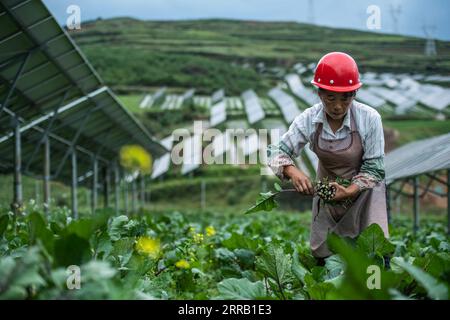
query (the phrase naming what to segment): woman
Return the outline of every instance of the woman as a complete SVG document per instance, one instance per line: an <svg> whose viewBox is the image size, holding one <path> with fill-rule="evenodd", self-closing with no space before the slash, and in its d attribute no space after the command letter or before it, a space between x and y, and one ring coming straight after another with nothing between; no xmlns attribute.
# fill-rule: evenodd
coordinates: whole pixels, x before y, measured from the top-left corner
<svg viewBox="0 0 450 320"><path fill-rule="evenodd" d="M354 100L357 91L361 86L357 64L349 55L339 52L333 52L324 56L318 63L312 83L319 88L318 95L321 102L307 109L295 118L288 131L282 137L278 145L270 145L268 149L269 166L280 179L285 180L290 179L297 191L306 194L314 194L313 186L309 178L295 166L293 159L299 155L303 147L308 143L319 159L317 179L328 177L328 181L333 181L338 177L351 180L350 186L344 187L334 182L336 193L333 199L337 201L348 199L353 200L350 206L324 204L317 195L313 197L312 220L310 242L312 253L316 258L325 258L332 254L326 243L327 235L332 232L342 236L355 237L371 224L376 223L380 225L386 237L388 237L388 229L384 175L384 139L381 118L377 110Z"/></svg>

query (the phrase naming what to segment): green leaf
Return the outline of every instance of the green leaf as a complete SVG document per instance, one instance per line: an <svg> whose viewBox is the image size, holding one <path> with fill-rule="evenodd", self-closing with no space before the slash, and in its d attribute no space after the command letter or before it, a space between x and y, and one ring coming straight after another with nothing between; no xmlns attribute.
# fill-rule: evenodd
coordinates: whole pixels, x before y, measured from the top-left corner
<svg viewBox="0 0 450 320"><path fill-rule="evenodd" d="M278 193L274 193L270 191L266 193L260 193L260 196L256 202L256 204L251 207L244 212L244 214L248 214L261 211L270 211L275 208L279 206L278 205L274 198Z"/></svg>
<svg viewBox="0 0 450 320"><path fill-rule="evenodd" d="M384 237L384 233L379 225L374 223L365 229L359 236L356 243L358 248L363 251L371 257L379 256L380 257L393 253L396 247L391 243Z"/></svg>
<svg viewBox="0 0 450 320"><path fill-rule="evenodd" d="M291 255L284 253L281 247L276 248L270 245L267 250L268 251L263 251L262 255L257 258L257 269L267 276L271 278L277 282L281 287L292 279L291 269L292 265Z"/></svg>
<svg viewBox="0 0 450 320"><path fill-rule="evenodd" d="M126 226L129 222L129 218L125 215L121 215L112 219L108 231L109 237L110 235L111 240L116 241L120 239L122 234L126 232Z"/></svg>
<svg viewBox="0 0 450 320"><path fill-rule="evenodd" d="M298 253L297 249L294 249L293 257L292 262L292 272L296 278L300 281L302 285L305 285L305 275L309 273L307 269L303 267L299 261Z"/></svg>
<svg viewBox="0 0 450 320"><path fill-rule="evenodd" d="M28 297L28 293L27 288L34 286L36 289L45 285L45 281L39 273L40 264L42 263L42 259L40 255L37 247L32 247L26 251L23 256L17 259L10 257L0 258L0 299L24 299Z"/></svg>
<svg viewBox="0 0 450 320"><path fill-rule="evenodd" d="M328 294L334 290L335 290L335 287L332 283L328 282L317 282L307 288L308 293L311 299L316 300L324 300L329 298Z"/></svg>
<svg viewBox="0 0 450 320"><path fill-rule="evenodd" d="M238 279L234 278L230 278L222 281L218 284L218 290L220 294L219 299L232 300L253 300L265 297L264 285L262 281L252 282L245 278Z"/></svg>
<svg viewBox="0 0 450 320"><path fill-rule="evenodd" d="M6 232L9 220L9 218L8 214L2 214L4 215L0 215L0 238Z"/></svg>
<svg viewBox="0 0 450 320"><path fill-rule="evenodd" d="M345 266L341 258L337 255L333 255L329 257L328 257L325 262L325 267L327 271L327 276L325 277L329 280L335 278L339 276L344 272Z"/></svg>
<svg viewBox="0 0 450 320"><path fill-rule="evenodd" d="M241 265L245 268L252 269L254 265L255 259L255 254L253 251L245 249L234 249L234 254L238 260Z"/></svg>
<svg viewBox="0 0 450 320"><path fill-rule="evenodd" d="M327 240L328 245L333 252L339 254L345 264L345 269L343 278L340 285L337 288L336 292L331 293L333 298L342 299L364 299L368 300L375 299L389 299L391 295L389 294L388 289L397 287L399 283L400 279L397 274L383 270L372 257L369 257L366 252L357 247L355 248L349 241L334 234L329 234ZM368 285L369 277L376 273L369 271L369 267L378 266L380 285L380 289L369 289Z"/></svg>
<svg viewBox="0 0 450 320"><path fill-rule="evenodd" d="M52 231L46 227L46 223L43 217L40 213L36 212L32 212L28 217L29 223L29 244L34 246L37 242L37 239L41 241L48 253L52 253L54 246L54 236Z"/></svg>
<svg viewBox="0 0 450 320"><path fill-rule="evenodd" d="M275 190L279 192L283 190L281 186L277 183L275 183L274 186Z"/></svg>
<svg viewBox="0 0 450 320"><path fill-rule="evenodd" d="M74 234L66 235L55 241L55 246L54 250L55 254L55 262L57 266L67 267L71 265L81 265L90 258L90 246L88 241Z"/></svg>
<svg viewBox="0 0 450 320"><path fill-rule="evenodd" d="M234 231L230 237L222 241L222 245L226 248L232 250L241 248L246 249L248 249L254 251L257 249L258 245L258 240L249 238L248 236L245 236L235 232Z"/></svg>
<svg viewBox="0 0 450 320"><path fill-rule="evenodd" d="M402 259L396 259L395 262L399 266L413 277L427 292L428 297L432 299L445 300L449 299L448 290L447 286L443 283L439 282L438 280L427 273L421 269L415 266L408 263Z"/></svg>

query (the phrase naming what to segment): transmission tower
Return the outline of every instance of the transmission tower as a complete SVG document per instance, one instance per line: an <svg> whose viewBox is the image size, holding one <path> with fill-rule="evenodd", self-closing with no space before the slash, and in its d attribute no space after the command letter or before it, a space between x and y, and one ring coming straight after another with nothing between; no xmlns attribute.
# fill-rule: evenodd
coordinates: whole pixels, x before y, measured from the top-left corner
<svg viewBox="0 0 450 320"><path fill-rule="evenodd" d="M308 0L308 22L311 24L315 24L315 18L314 1L312 0Z"/></svg>
<svg viewBox="0 0 450 320"><path fill-rule="evenodd" d="M425 45L424 52L426 56L436 56L437 54L435 39L434 39L433 35L436 29L437 28L433 25L423 25L422 29L423 29L426 38L426 42Z"/></svg>
<svg viewBox="0 0 450 320"><path fill-rule="evenodd" d="M393 32L397 34L399 33L399 27L398 25L399 17L402 11L401 5L394 6L392 3L390 6L390 13L392 18L393 26Z"/></svg>

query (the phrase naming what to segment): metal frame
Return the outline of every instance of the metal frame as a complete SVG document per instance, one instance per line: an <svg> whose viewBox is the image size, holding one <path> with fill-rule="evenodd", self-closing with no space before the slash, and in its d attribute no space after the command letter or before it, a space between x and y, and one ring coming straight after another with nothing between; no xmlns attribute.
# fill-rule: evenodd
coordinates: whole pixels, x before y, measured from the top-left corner
<svg viewBox="0 0 450 320"><path fill-rule="evenodd" d="M48 140L48 134L52 128L53 124L57 117L59 108L59 105L63 104L67 96L70 91L70 89L66 91L66 92L58 105L55 109L53 114L50 119L50 121L45 129L45 131L41 136L33 152L28 160L27 164L25 168L28 170L36 155L41 145L44 141Z"/></svg>
<svg viewBox="0 0 450 320"><path fill-rule="evenodd" d="M395 194L392 198L388 192L386 198L388 210L388 218L390 215L391 201L397 199L397 197L401 195L413 199L413 232L416 234L419 228L420 220L420 204L419 200L424 197L428 193L441 197L447 196L447 232L450 236L450 169L446 169L447 173L447 181L443 180L436 176L436 174L430 172L422 174L429 178L429 179L425 187L420 185L419 180L419 175L412 177L405 177L407 178L392 181L388 187L390 192L394 190ZM435 181L447 187L447 193L440 193L430 189L431 183ZM411 184L413 188L413 194L403 192L403 190L406 184ZM392 185L397 182L401 182L400 188L393 188ZM419 194L419 189L424 190Z"/></svg>
<svg viewBox="0 0 450 320"><path fill-rule="evenodd" d="M32 53L28 52L22 62L9 89L8 93L5 98L0 107L0 116L5 107L6 108L10 98L12 94L15 90L17 85L17 83L22 73L31 54Z"/></svg>
<svg viewBox="0 0 450 320"><path fill-rule="evenodd" d="M0 112L14 119L14 130L0 137L0 144L14 137L14 164L10 166L8 158L7 168L14 168L15 182L14 204L22 203L21 173L36 176L30 169L36 171L35 159L43 144L43 160L44 208L48 211L50 199L50 179L59 177L68 157L71 157L71 180L72 213L74 218L78 218L77 184L92 175L95 194L98 186L98 168L100 160L104 165L104 182L105 205L109 205L111 161L106 158L118 150L114 146L133 140L160 153L166 148L159 145L149 133L128 110L124 108L109 88L103 86L103 82L65 30L60 27L46 8L42 4L45 16L27 26L25 20L16 9L30 3L39 7L41 3L34 0L25 0L13 6L0 2L1 15L12 21L13 29L9 29L12 33L0 40L0 45L5 46L11 39L18 37L30 40L31 48L21 51L9 52L6 60L0 65L0 69L8 68L8 74L0 77L3 103L0 107ZM125 120L120 132L114 131L114 125L100 125L98 129L93 125L88 126L96 133L94 138L82 134L93 112L112 104L117 107L111 114L101 111L101 118L107 120L119 116ZM97 168L88 172L82 177L78 177L78 163L80 153L95 159ZM33 33L32 29L43 24L52 27L48 22L53 22L59 30L52 29L51 37L40 43ZM90 104L82 114L81 119L61 119L61 114L73 108L83 108L86 101ZM116 200L115 206L118 213L119 199L118 193L120 181L117 159L113 163ZM63 159L57 165L55 175L51 175L51 159L52 153ZM52 55L48 44L61 39L57 44L64 45L57 55ZM74 131L69 141L65 132L58 135L55 127L60 128L71 126ZM56 71L41 76L38 72L47 66L54 66ZM21 79L33 74L33 78L24 86L18 87ZM133 181L133 210L136 211L136 181ZM22 151L27 153L26 168L22 168ZM100 142L110 136L114 136L114 143L107 144ZM108 94L105 100L92 98L104 92ZM28 142L23 151L21 142L23 138ZM33 54L32 66L27 70L28 63ZM105 149L109 152L104 159L101 155ZM63 106L65 100L77 99ZM100 88L87 93L94 85ZM51 139L62 144L53 146ZM89 70L78 70L76 74L71 72L84 67ZM14 102L14 110L7 107ZM146 195L141 187L141 198ZM31 134L22 135L29 130L33 130ZM66 50L67 43L61 41L67 41L71 47ZM66 60L73 57L76 63ZM64 79L60 83L55 81L59 78ZM146 184L142 177L141 186ZM83 158L83 169L86 162ZM65 179L69 176L65 171ZM128 189L126 180L124 186ZM128 197L125 203L128 207ZM79 144L80 139L85 143ZM29 144L37 142L35 146Z"/></svg>

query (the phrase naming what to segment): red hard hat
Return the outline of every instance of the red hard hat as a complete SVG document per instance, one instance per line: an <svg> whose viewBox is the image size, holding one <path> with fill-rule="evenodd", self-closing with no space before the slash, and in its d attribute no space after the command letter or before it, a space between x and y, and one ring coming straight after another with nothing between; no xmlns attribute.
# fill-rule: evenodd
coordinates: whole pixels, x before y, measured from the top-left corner
<svg viewBox="0 0 450 320"><path fill-rule="evenodd" d="M358 68L356 63L350 55L340 52L331 52L322 57L318 63L315 73L314 79L310 82L320 88L331 91L340 92L346 92L353 91L361 87L362 83L360 82Z"/></svg>

